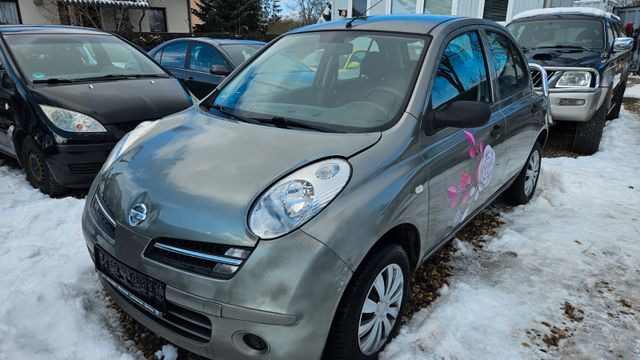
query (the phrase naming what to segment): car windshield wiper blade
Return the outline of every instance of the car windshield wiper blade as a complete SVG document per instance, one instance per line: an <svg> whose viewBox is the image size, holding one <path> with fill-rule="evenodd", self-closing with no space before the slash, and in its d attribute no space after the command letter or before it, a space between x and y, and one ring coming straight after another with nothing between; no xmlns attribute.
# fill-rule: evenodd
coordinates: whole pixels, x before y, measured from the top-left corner
<svg viewBox="0 0 640 360"><path fill-rule="evenodd" d="M240 116L229 110L220 105L212 105L210 108L214 109L230 118L231 118L244 122L255 124L260 124L260 121L250 118L248 118Z"/></svg>
<svg viewBox="0 0 640 360"><path fill-rule="evenodd" d="M45 79L36 79L32 81L35 84L55 84L70 83L74 83L75 81L76 80L61 78L49 78Z"/></svg>
<svg viewBox="0 0 640 360"><path fill-rule="evenodd" d="M550 48L559 49L570 49L589 50L593 50L588 48L587 47L575 45L555 45L553 46L542 46L537 48L540 49Z"/></svg>
<svg viewBox="0 0 640 360"><path fill-rule="evenodd" d="M156 78L157 77L164 77L162 78L168 77L167 75L153 74L108 74L106 75L76 79L76 81L88 81L111 80L135 79L139 78L150 77Z"/></svg>
<svg viewBox="0 0 640 360"><path fill-rule="evenodd" d="M285 118L280 116L276 116L271 118L263 118L255 119L263 123L271 124L277 127L284 128L297 128L317 131L322 132L340 132L330 128L320 125L314 124L310 124L306 122L302 122L297 120Z"/></svg>

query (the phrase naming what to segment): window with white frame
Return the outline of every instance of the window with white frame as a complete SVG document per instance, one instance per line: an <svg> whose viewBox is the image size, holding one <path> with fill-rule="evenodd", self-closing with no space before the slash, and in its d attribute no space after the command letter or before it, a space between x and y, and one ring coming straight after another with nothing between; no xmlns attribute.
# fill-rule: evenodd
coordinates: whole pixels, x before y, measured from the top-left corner
<svg viewBox="0 0 640 360"><path fill-rule="evenodd" d="M425 0L424 9L424 14L447 15L452 15L452 8L453 0Z"/></svg>
<svg viewBox="0 0 640 360"><path fill-rule="evenodd" d="M366 12L368 5L368 0L352 0L352 17L365 16L366 16Z"/></svg>
<svg viewBox="0 0 640 360"><path fill-rule="evenodd" d="M397 14L416 13L417 0L391 0L391 14Z"/></svg>
<svg viewBox="0 0 640 360"><path fill-rule="evenodd" d="M18 5L17 1L11 1L2 0L0 3L0 24L20 24L20 18L18 9Z"/></svg>

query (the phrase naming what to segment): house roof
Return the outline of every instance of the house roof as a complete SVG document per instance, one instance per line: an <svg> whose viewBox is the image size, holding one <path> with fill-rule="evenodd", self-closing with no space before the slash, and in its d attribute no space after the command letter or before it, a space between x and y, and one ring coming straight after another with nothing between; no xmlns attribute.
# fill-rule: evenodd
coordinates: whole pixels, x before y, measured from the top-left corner
<svg viewBox="0 0 640 360"><path fill-rule="evenodd" d="M132 8L144 8L149 7L147 0L63 0L67 3L86 4L91 4L103 6L121 7Z"/></svg>

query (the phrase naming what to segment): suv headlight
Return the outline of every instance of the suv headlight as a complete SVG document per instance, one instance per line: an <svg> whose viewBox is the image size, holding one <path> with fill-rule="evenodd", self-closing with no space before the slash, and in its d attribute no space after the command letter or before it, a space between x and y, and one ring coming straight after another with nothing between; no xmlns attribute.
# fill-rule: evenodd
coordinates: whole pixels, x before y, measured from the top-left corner
<svg viewBox="0 0 640 360"><path fill-rule="evenodd" d="M50 121L58 128L65 131L78 133L105 132L107 131L102 124L93 118L87 115L73 111L61 108L45 105L40 105L41 108Z"/></svg>
<svg viewBox="0 0 640 360"><path fill-rule="evenodd" d="M339 158L330 158L306 166L285 177L272 186L259 197L252 207L248 219L249 228L254 234L263 239L272 239L284 235L301 226L317 214L344 189L351 175L351 166L346 160Z"/></svg>
<svg viewBox="0 0 640 360"><path fill-rule="evenodd" d="M565 71L561 76L557 82L555 86L558 87L590 87L591 85L592 76L591 72L585 71Z"/></svg>

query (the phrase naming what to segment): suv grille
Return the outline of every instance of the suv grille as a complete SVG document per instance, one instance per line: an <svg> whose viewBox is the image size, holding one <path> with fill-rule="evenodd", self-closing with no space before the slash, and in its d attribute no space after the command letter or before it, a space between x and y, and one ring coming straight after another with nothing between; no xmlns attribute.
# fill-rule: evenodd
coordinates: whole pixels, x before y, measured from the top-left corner
<svg viewBox="0 0 640 360"><path fill-rule="evenodd" d="M173 267L200 274L220 278L230 278L241 266L251 253L251 249L247 248L240 248L197 241L162 238L150 243L143 255L148 258L165 264Z"/></svg>
<svg viewBox="0 0 640 360"><path fill-rule="evenodd" d="M113 239L115 238L115 227L116 223L111 214L110 210L105 204L104 206L104 201L101 201L96 193L92 200L91 206L92 212L96 221L101 229L109 236Z"/></svg>

